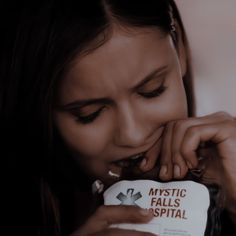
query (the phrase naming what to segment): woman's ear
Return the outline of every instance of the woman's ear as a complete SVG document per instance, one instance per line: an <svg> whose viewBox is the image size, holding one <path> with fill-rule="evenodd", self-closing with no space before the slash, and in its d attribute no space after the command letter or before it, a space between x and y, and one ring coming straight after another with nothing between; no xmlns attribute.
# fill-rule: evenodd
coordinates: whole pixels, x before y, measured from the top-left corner
<svg viewBox="0 0 236 236"><path fill-rule="evenodd" d="M172 34L173 41L174 41L176 48L180 63L181 70L182 76L183 77L185 76L187 69L187 54L186 45L184 44L183 33L179 25L175 20L175 30Z"/></svg>

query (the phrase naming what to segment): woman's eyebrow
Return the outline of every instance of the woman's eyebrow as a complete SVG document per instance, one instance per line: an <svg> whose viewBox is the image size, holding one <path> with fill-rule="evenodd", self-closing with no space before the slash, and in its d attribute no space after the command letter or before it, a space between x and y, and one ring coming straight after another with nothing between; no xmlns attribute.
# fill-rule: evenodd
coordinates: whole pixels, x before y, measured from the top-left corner
<svg viewBox="0 0 236 236"><path fill-rule="evenodd" d="M163 72L168 68L168 65L163 66L156 69L150 73L143 79L139 82L138 83L138 84L133 87L132 90L136 90L141 87L148 82L153 79L157 77L156 76L160 75Z"/></svg>
<svg viewBox="0 0 236 236"><path fill-rule="evenodd" d="M99 98L79 100L76 100L72 102L65 105L62 105L60 108L60 109L65 110L71 110L73 109L82 107L90 105L99 104L109 104L113 103L111 99L109 98L105 98L106 97L102 98Z"/></svg>
<svg viewBox="0 0 236 236"><path fill-rule="evenodd" d="M70 110L90 105L99 104L111 104L113 103L112 99L105 97L101 98L85 99L80 100L76 100L72 102L65 105L60 106L59 109L62 110ZM136 90L151 80L155 78L167 69L169 67L166 65L156 69L149 74L130 90Z"/></svg>

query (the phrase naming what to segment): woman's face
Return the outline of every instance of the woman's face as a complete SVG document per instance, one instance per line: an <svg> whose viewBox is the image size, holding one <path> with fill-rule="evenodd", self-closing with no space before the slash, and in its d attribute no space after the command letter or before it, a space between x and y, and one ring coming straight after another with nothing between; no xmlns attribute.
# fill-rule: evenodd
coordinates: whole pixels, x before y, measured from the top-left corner
<svg viewBox="0 0 236 236"><path fill-rule="evenodd" d="M58 93L59 97L58 101L62 109L55 110L54 115L56 125L63 139L80 165L94 177L106 178L108 170L119 171L130 163L129 159L142 158L142 163L139 163L139 167L142 172L151 171L160 155L162 136L165 126L169 121L187 117L187 103L182 78L185 72L185 59L183 55L177 53L170 36L164 35L157 29L142 29L124 30L116 28L113 32L111 38L101 46L84 56L78 56L59 87Z"/></svg>

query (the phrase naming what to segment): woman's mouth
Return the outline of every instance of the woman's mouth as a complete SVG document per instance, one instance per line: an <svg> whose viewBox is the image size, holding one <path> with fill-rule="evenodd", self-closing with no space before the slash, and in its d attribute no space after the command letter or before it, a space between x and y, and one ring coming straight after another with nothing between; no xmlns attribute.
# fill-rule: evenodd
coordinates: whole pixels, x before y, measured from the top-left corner
<svg viewBox="0 0 236 236"><path fill-rule="evenodd" d="M155 167L157 160L159 157L162 139L161 139L163 132L162 132L164 128L163 126L161 130L160 128L158 137L155 142L152 143L148 148L144 149L146 151L141 152L128 156L111 161L109 169L111 174L108 174L113 177L115 172L116 178L118 175L121 179L121 176L128 175L132 176L131 175L135 176L144 174L144 173L148 172Z"/></svg>
<svg viewBox="0 0 236 236"><path fill-rule="evenodd" d="M146 152L142 152L142 153L135 154L129 157L116 161L112 162L117 166L123 168L127 168L137 166L145 157Z"/></svg>

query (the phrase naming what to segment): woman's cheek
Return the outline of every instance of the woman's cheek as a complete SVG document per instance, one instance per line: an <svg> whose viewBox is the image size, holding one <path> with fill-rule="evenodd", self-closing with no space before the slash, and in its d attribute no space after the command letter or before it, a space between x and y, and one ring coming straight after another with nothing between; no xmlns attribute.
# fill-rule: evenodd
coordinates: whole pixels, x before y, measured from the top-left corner
<svg viewBox="0 0 236 236"><path fill-rule="evenodd" d="M70 116L58 115L56 121L56 125L60 133L62 138L67 146L71 154L71 156L81 167L85 171L92 176L99 177L107 175L107 168L106 163L103 159L103 152L107 144L108 137L107 133L107 129L105 129L95 124L91 125L83 125L79 123L74 119Z"/></svg>
<svg viewBox="0 0 236 236"><path fill-rule="evenodd" d="M82 124L77 121L76 122L76 118L71 117L71 115L61 113L56 115L55 122L58 129L62 137L69 149L73 150L73 152L78 152L82 156L90 157L90 158L98 156L103 152L108 143L110 139L109 134L110 136L110 123L106 121L105 123L101 118L89 124Z"/></svg>
<svg viewBox="0 0 236 236"><path fill-rule="evenodd" d="M186 118L187 118L188 114L187 107L187 102L185 94L185 91L180 88L179 88L178 92L175 90L170 88L164 94L152 102L148 104L146 112L147 115L152 118L153 122L164 124L165 124L170 121L175 120Z"/></svg>
<svg viewBox="0 0 236 236"><path fill-rule="evenodd" d="M104 125L99 125L95 122L94 124L91 124L87 126L83 126L79 125L80 126L76 128L77 131L71 141L76 140L73 145L74 149L81 153L82 155L87 156L93 157L94 156L99 156L103 153L105 149L109 144L109 140L111 140L110 135L109 128L109 124L107 123L102 124Z"/></svg>

